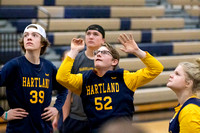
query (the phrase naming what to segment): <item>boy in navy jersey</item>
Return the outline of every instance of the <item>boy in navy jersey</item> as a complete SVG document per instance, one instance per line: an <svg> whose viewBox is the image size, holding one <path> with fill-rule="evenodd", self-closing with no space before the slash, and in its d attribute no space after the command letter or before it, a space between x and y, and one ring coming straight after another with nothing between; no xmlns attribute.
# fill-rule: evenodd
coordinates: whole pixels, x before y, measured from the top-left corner
<svg viewBox="0 0 200 133"><path fill-rule="evenodd" d="M29 24L25 29L22 37L19 41L20 45L25 53L25 55L20 57L15 58L5 64L5 65L0 72L0 86L6 86L6 90L7 98L10 108L6 113L0 106L0 116L4 119L8 121L6 132L9 133L51 133L52 131L51 119L56 116L58 112L62 107L66 98L67 93L66 89L59 84L56 80L56 76L57 70L55 66L50 62L40 57L44 53L46 49L50 44L46 37L46 33L44 29L40 25L36 24ZM53 107L50 107L51 100L52 96L52 89L58 89L58 94L57 99Z"/></svg>
<svg viewBox="0 0 200 133"><path fill-rule="evenodd" d="M140 58L142 62L146 65L146 68L141 69L136 72L130 72L126 70L120 69L114 70L118 64L119 60L119 54L109 43L104 43L98 50L94 51L94 60L95 68L94 70L90 70L82 74L71 74L71 69L75 58L79 51L84 48L84 40L80 39L73 38L71 42L71 49L68 54L68 55L61 65L59 69L56 77L58 82L75 93L81 96L84 110L88 118L92 128L92 132L97 132L103 123L113 118L120 117L126 117L131 119L134 112L133 99L133 95L136 89L141 86L151 81L163 71L163 67L162 64L147 52L144 51L139 48L134 40L132 35L123 34L119 36L119 41L125 46L121 50L127 53L131 53Z"/></svg>
<svg viewBox="0 0 200 133"><path fill-rule="evenodd" d="M81 96L79 96L72 92L72 94L69 90L68 93L65 103L62 109L64 111L60 113L59 122L61 118L62 120L62 114L63 112L63 118L62 131L59 132L62 133L90 133L90 126L87 118L82 105L82 101L80 97ZM88 70L93 70L94 68L94 56L93 51L98 49L101 45L101 44L105 42L105 32L102 26L95 24L91 24L93 25L88 26L86 30L85 31L85 37L81 37L85 39L86 50L81 51L76 57L71 71L73 74L82 73L83 73Z"/></svg>

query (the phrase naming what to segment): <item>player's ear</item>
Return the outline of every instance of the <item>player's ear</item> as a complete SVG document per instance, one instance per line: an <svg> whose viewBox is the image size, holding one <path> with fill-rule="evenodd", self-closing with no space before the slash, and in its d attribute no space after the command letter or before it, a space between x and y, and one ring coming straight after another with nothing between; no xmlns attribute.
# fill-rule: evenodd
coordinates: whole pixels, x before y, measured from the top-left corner
<svg viewBox="0 0 200 133"><path fill-rule="evenodd" d="M119 61L117 59L113 59L112 62L112 66L116 66L117 65Z"/></svg>

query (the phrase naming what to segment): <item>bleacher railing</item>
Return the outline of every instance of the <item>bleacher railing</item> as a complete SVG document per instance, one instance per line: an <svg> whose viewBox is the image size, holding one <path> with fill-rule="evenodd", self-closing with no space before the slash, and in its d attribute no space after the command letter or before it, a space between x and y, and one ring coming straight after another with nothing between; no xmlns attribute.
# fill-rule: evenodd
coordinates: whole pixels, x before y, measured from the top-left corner
<svg viewBox="0 0 200 133"><path fill-rule="evenodd" d="M37 6L37 9L44 13L47 17L47 23L46 23L40 19L38 18L36 19L36 23L40 24L46 28L46 32L47 34L49 30L50 20L51 16L49 12L48 13L48 9L47 11L44 7L40 6Z"/></svg>
<svg viewBox="0 0 200 133"><path fill-rule="evenodd" d="M21 34L19 33L0 33L0 65L3 65L4 64L11 59L18 56L22 55L20 46L18 42L18 41L21 36Z"/></svg>

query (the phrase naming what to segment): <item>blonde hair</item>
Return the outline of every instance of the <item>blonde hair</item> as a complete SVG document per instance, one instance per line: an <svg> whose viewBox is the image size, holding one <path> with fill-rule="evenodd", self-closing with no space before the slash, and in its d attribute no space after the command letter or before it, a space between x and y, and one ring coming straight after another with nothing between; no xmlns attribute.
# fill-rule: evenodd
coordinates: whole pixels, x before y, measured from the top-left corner
<svg viewBox="0 0 200 133"><path fill-rule="evenodd" d="M196 58L196 63L184 62L179 63L180 66L182 66L189 79L193 81L193 92L195 92L200 89L200 58L198 58L197 60Z"/></svg>

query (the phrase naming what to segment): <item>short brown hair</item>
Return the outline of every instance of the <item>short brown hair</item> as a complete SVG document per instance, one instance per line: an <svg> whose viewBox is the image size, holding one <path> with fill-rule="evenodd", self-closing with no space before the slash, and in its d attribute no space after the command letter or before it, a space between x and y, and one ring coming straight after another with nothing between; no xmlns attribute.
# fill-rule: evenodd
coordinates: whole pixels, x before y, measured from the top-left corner
<svg viewBox="0 0 200 133"><path fill-rule="evenodd" d="M120 56L117 50L110 44L106 42L101 45L105 47L110 51L110 52L113 58L113 59L117 59L118 61L119 64L119 62ZM114 65L114 69L115 69L118 64L116 65L115 67Z"/></svg>
<svg viewBox="0 0 200 133"><path fill-rule="evenodd" d="M110 52L114 59L117 59L119 62L120 56L117 50L115 48L114 49L112 45L106 42L101 45L105 47L110 51Z"/></svg>

